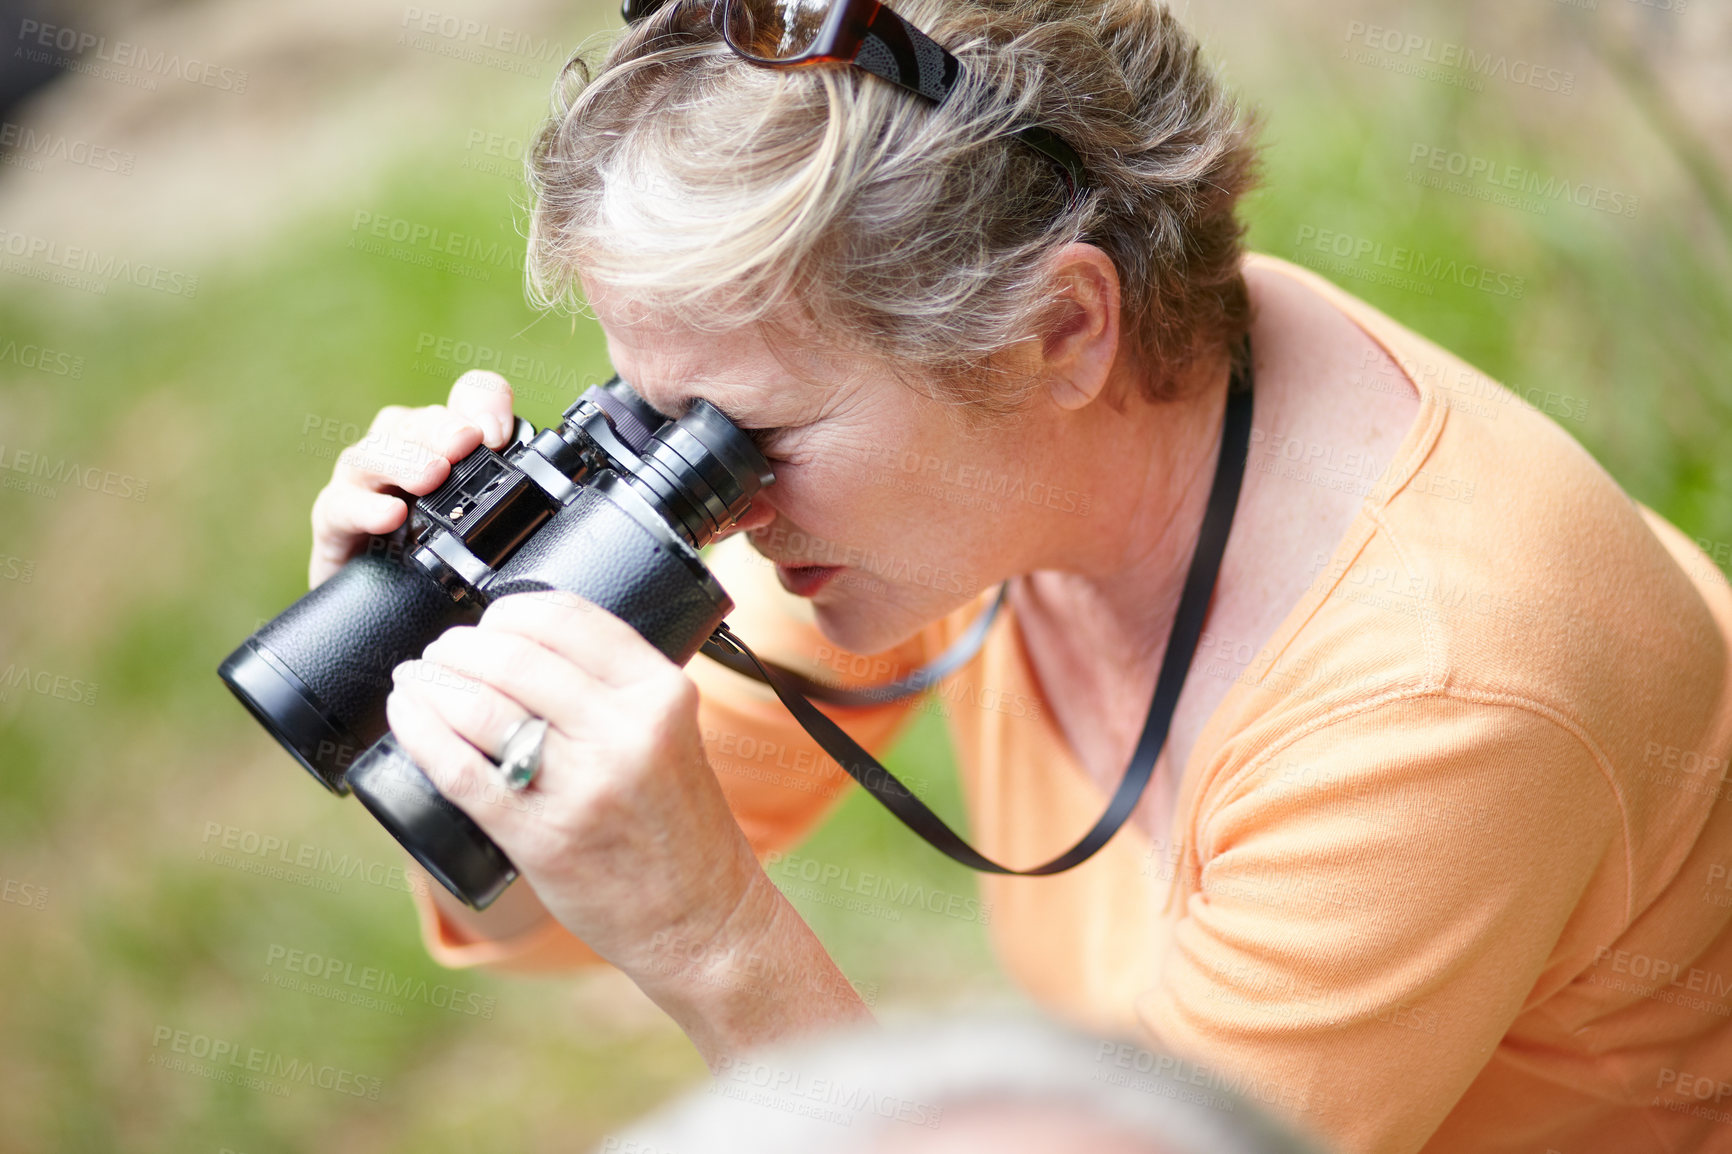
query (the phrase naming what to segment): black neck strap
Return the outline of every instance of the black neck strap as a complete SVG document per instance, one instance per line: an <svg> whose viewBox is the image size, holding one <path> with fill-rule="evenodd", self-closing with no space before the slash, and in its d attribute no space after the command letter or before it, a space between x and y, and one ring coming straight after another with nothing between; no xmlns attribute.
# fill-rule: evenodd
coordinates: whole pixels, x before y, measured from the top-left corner
<svg viewBox="0 0 1732 1154"><path fill-rule="evenodd" d="M807 699L845 706L867 706L883 704L916 695L967 663L983 645L987 632L1006 602L1010 583L1004 582L993 602L943 654L906 677L881 685L858 688L844 688L811 679L796 671L774 663L762 663L731 632L728 637L739 646L739 650L731 650L715 643L715 639L706 640L701 650L706 655L735 671L754 680L766 680L759 671L766 667L775 672L779 680Z"/></svg>
<svg viewBox="0 0 1732 1154"><path fill-rule="evenodd" d="M725 665L768 684L811 737L856 780L917 835L954 860L978 871L1006 875L1043 876L1063 872L1087 860L1106 844L1134 812L1150 780L1188 672L1215 584L1241 487L1247 455L1253 405L1252 379L1248 343L1230 384L1215 477L1144 728L1130 764L1101 819L1071 849L1045 864L1017 870L991 861L968 844L892 774L806 698L846 704L878 704L921 691L967 661L980 647L989 625L1005 602L1006 584L989 610L937 660L901 681L864 690L845 690L822 685L778 665L764 663L723 623L704 644L702 651Z"/></svg>

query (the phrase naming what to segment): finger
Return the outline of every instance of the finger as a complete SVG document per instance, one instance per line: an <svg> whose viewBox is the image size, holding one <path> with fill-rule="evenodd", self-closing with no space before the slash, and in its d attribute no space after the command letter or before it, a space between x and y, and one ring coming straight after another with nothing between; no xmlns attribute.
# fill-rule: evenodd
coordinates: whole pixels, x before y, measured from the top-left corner
<svg viewBox="0 0 1732 1154"><path fill-rule="evenodd" d="M397 432L384 435L370 435L344 448L338 457L332 480L337 483L376 492L396 488L420 495L430 492L448 477L450 466L449 460L416 440Z"/></svg>
<svg viewBox="0 0 1732 1154"><path fill-rule="evenodd" d="M391 404L383 407L376 413L368 429L367 436L384 436L392 434L415 410L407 406L399 404Z"/></svg>
<svg viewBox="0 0 1732 1154"><path fill-rule="evenodd" d="M596 717L592 701L608 689L568 660L528 638L500 632L484 632L472 626L459 626L449 630L424 650L424 659L483 682L506 695L529 714L542 717L571 736L581 734Z"/></svg>
<svg viewBox="0 0 1732 1154"><path fill-rule="evenodd" d="M500 374L484 370L471 370L460 376L451 388L448 403L450 410L476 425L484 434L485 443L497 452L509 441L514 423L512 412L513 395L510 383Z"/></svg>
<svg viewBox="0 0 1732 1154"><path fill-rule="evenodd" d="M529 807L522 804L522 799L499 782L494 765L477 749L458 734L430 704L409 693L393 692L386 701L388 723L400 746L442 795L464 811L510 854L523 820L518 815Z"/></svg>
<svg viewBox="0 0 1732 1154"><path fill-rule="evenodd" d="M413 446L422 455L454 464L471 454L482 442L483 430L465 416L442 405L429 405L413 411L398 428L397 437Z"/></svg>
<svg viewBox="0 0 1732 1154"><path fill-rule="evenodd" d="M459 460L473 450L482 431L463 414L441 404L433 404L414 409L398 428L397 433L450 460Z"/></svg>
<svg viewBox="0 0 1732 1154"><path fill-rule="evenodd" d="M437 404L411 411L386 431L371 433L343 451L339 458L335 479L375 491L392 485L418 495L429 493L448 477L451 464L464 458L481 443L482 431L464 418Z"/></svg>
<svg viewBox="0 0 1732 1154"><path fill-rule="evenodd" d="M490 685L433 661L417 660L401 663L391 672L395 691L405 692L430 704L454 731L490 759L497 761L508 733L532 716L525 707Z"/></svg>
<svg viewBox="0 0 1732 1154"><path fill-rule="evenodd" d="M309 572L310 586L318 585L354 556L369 536L389 534L403 523L408 514L406 502L391 496L333 483L316 496L311 518L314 540Z"/></svg>
<svg viewBox="0 0 1732 1154"><path fill-rule="evenodd" d="M679 668L625 621L587 600L562 590L508 595L492 603L483 614L479 629L527 638L547 648L604 683L616 687L632 686L677 672Z"/></svg>
<svg viewBox="0 0 1732 1154"><path fill-rule="evenodd" d="M333 484L320 491L315 500L312 517L316 539L323 540L334 536L357 537L370 534L381 535L394 531L407 516L407 504L397 497L344 484Z"/></svg>

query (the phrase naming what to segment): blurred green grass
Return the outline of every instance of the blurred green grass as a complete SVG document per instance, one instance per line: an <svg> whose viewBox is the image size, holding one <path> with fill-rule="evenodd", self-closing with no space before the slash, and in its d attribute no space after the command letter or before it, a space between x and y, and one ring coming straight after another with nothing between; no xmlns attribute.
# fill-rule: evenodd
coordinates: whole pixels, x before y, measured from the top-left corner
<svg viewBox="0 0 1732 1154"><path fill-rule="evenodd" d="M143 503L72 490L54 499L0 491L8 551L37 563L32 584L0 583L10 662L77 674L101 686L97 708L15 694L0 706L0 836L6 875L48 887L45 910L0 905L1 1149L49 1151L574 1149L700 1077L701 1064L675 1028L633 1008L606 979L512 979L440 970L423 953L405 894L350 878L336 894L202 861L212 823L389 864L398 851L360 810L316 790L226 695L213 670L232 645L305 589L308 508L343 440L353 440L382 404L440 401L461 365L427 347L429 334L521 356L587 383L607 376L603 342L592 323L536 316L524 305L515 263L479 265L489 279L444 274L356 249L355 212L393 216L523 251L511 184L461 169L454 156L420 156L350 209L295 222L272 243L206 275L194 301L115 294L96 310L14 277L0 277L0 328L85 357L82 380L23 375L7 380L5 441L148 478ZM1308 72L1251 81L1266 122L1265 185L1247 207L1253 247L1293 260L1302 227L1327 228L1483 262L1527 278L1519 302L1441 283L1432 297L1353 279L1343 286L1507 382L1587 399L1586 419L1564 423L1631 493L1700 539L1732 542L1732 458L1724 452L1732 336L1727 237L1683 184L1647 197L1634 220L1565 207L1543 218L1406 183L1404 158L1413 141L1473 141L1474 150L1543 170L1575 171L1580 160L1456 89ZM797 899L850 978L876 989L885 1008L1010 994L977 924L921 915L888 922ZM149 1066L157 1029L202 1033L380 1079L377 1102L302 1086L286 1099ZM303 949L498 999L491 1021L412 1001L399 1017L270 986L266 956L273 946ZM963 894L974 884L856 793L801 853ZM887 760L894 771L932 782L941 810L961 811L941 721L925 712ZM540 425L563 406L547 389L519 407Z"/></svg>
<svg viewBox="0 0 1732 1154"><path fill-rule="evenodd" d="M574 386L563 400L544 384L517 407L538 425L552 421L577 387L608 376L599 329L529 312L520 287L522 248L507 183L455 173L434 182L417 166L357 209L472 235L513 254L486 279L442 274L356 249L353 214L308 221L266 252L206 280L194 301L128 302L94 315L25 293L4 293L4 328L85 357L85 378L14 384L40 390L31 426L5 438L146 478L151 488L139 504L88 493L0 496L14 552L39 562L31 585L1 588L16 661L81 673L99 686L98 709L33 698L0 706L0 828L9 869L50 889L44 912L0 908L9 948L0 952L1 1069L38 1089L0 1105L0 1150L572 1149L701 1075L702 1064L675 1028L650 1019L598 1027L580 1006L549 1016L568 983L443 971L424 954L406 893L349 879L336 894L199 860L223 845L206 824L393 865L399 851L353 802L340 803L314 787L233 702L213 672L229 648L304 590L309 507L342 443L355 440L381 405L441 402L466 353L437 354L443 337L521 357ZM902 1005L976 989L992 966L979 926L917 913L888 926L814 902L810 915L856 983ZM147 1066L160 1025L378 1077L385 1090L376 1103L299 1087L287 1100ZM497 1019L485 1021L411 1002L399 1017L268 985L266 957L273 946L308 950L434 985L445 981L499 1000ZM971 894L972 878L910 842L874 804L856 796L801 852L841 863L901 861L900 880ZM961 812L938 718L924 712L889 764L937 787L946 813Z"/></svg>

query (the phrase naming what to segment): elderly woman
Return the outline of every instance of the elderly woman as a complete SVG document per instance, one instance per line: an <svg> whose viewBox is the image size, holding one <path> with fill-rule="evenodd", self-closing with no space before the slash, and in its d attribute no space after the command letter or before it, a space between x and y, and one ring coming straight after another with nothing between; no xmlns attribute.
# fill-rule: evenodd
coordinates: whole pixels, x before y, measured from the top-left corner
<svg viewBox="0 0 1732 1154"><path fill-rule="evenodd" d="M1732 814L1719 788L1732 742L1732 589L1687 538L1629 497L1550 419L1451 355L1313 275L1242 251L1235 209L1253 161L1246 130L1183 28L1152 0L835 0L674 0L636 19L593 74L573 63L533 156L532 278L544 302L579 294L598 317L617 371L666 415L705 398L753 433L778 475L709 560L739 606L730 623L767 657L832 683L882 683L941 654L1009 586L980 652L941 683L977 846L1018 869L1059 855L1098 820L1137 748L1230 431L1231 398L1251 389L1250 454L1196 650L1148 789L1120 833L1080 866L1047 877L983 877L1003 966L1042 1004L1095 1031L1136 1032L1345 1151L1683 1151L1723 1142L1732 1113ZM846 779L765 687L706 659L676 668L618 620L570 598L517 596L426 649L442 676L400 674L388 713L400 741L514 859L526 881L485 914L424 901L428 944L447 963L537 970L606 960L677 1020L713 1066L755 1044L869 1016L859 996L759 863L821 821ZM375 433L426 450L424 469L388 477L344 461L315 506L314 583L406 514L396 488L424 495L477 443L503 445L511 392L497 375L469 373L442 407L382 412ZM514 806L478 801L506 734L528 716L550 721L540 776ZM867 750L884 750L916 706L907 701L829 711Z"/></svg>

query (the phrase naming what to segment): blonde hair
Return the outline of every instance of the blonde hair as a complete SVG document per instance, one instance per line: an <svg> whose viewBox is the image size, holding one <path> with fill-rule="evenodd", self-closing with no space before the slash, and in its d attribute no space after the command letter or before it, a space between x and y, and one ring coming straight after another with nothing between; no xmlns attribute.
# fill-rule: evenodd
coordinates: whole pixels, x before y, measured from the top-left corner
<svg viewBox="0 0 1732 1154"><path fill-rule="evenodd" d="M556 84L554 108L527 159L532 197L528 270L531 299L552 308L575 298L579 272L702 331L769 324L789 305L828 344L853 348L930 379L941 397L987 412L1014 411L1032 386L995 371L995 357L1052 323L1055 291L1044 259L1069 242L1095 243L1112 258L1121 282L1122 326L1156 401L1177 397L1193 365L1220 363L1250 324L1235 204L1254 178L1251 130L1212 74L1191 34L1156 0L896 0L895 9L961 59L967 79L941 106L847 66L762 69L738 58L711 25L708 0L675 0L619 37L596 69L575 55ZM1058 167L1005 132L1031 122L1055 131L1077 150L1088 176L1087 192L1070 205Z"/></svg>

